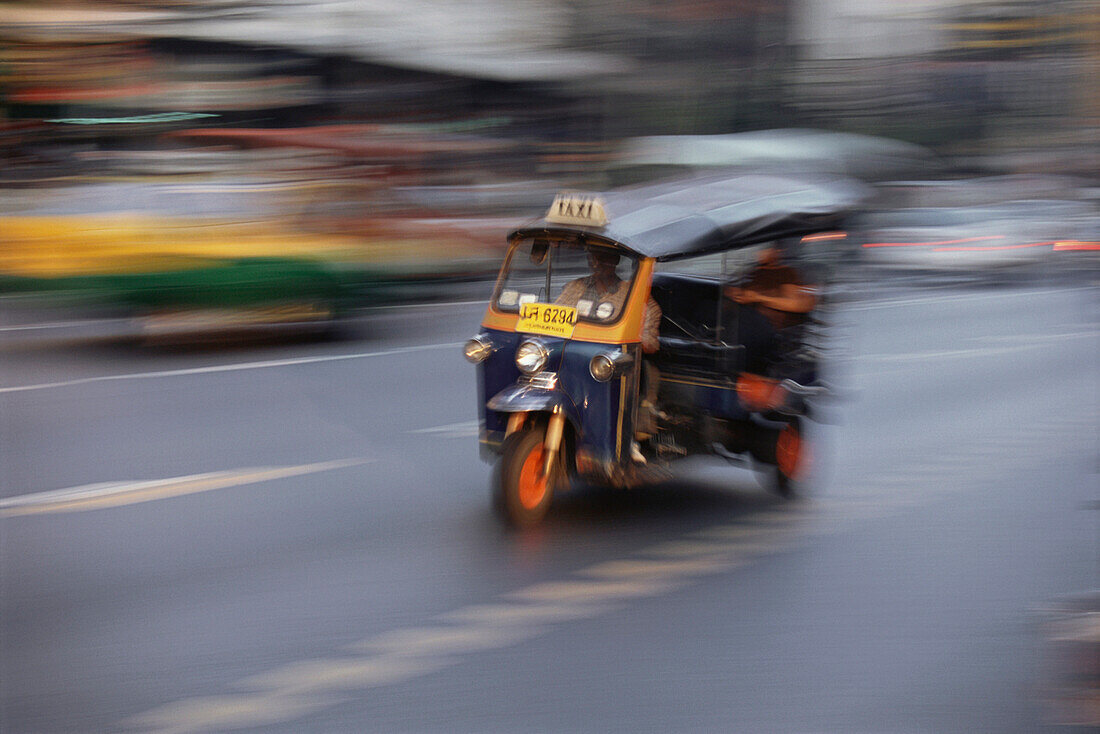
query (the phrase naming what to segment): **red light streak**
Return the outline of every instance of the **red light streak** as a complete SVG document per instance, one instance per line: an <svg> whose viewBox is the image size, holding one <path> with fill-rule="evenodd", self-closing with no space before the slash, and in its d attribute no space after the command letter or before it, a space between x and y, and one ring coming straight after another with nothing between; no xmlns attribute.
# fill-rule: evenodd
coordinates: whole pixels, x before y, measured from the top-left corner
<svg viewBox="0 0 1100 734"><path fill-rule="evenodd" d="M1054 243L1054 251L1100 251L1100 242L1072 241L1060 241Z"/></svg>
<svg viewBox="0 0 1100 734"><path fill-rule="evenodd" d="M890 247L924 247L959 244L970 242L1004 239L1004 235L998 235L994 236L981 236L949 240L926 242L889 242L867 243L862 246L865 248Z"/></svg>
<svg viewBox="0 0 1100 734"><path fill-rule="evenodd" d="M1047 241L1049 242L1028 243L1024 244L995 246L957 247L937 247L932 251L936 252L967 251L975 252L986 251L996 251L1018 249L1050 246L1056 243Z"/></svg>
<svg viewBox="0 0 1100 734"><path fill-rule="evenodd" d="M808 242L845 239L847 237L847 233L843 232L834 232L830 233L824 233L802 237L802 242Z"/></svg>

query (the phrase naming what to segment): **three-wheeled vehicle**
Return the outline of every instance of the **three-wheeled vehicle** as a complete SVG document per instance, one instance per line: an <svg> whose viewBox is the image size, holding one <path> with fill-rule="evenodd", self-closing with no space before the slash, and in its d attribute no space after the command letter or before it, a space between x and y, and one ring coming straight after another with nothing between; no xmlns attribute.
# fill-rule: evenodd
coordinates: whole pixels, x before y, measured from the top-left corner
<svg viewBox="0 0 1100 734"><path fill-rule="evenodd" d="M780 494L789 495L807 472L808 450L803 434L809 397L822 391L815 351L807 343L805 323L784 336L786 345L762 360L738 334L742 308L722 293L733 281L731 261L742 261L753 246L774 242L819 242L842 236L843 221L863 196L862 186L849 180L754 174L667 182L602 194L560 194L542 218L514 232L479 333L465 344L465 358L478 366L481 458L496 462L492 485L493 504L509 524L528 527L543 520L554 494L574 479L624 488L668 476L669 462L691 455L713 454L748 463L769 474ZM650 298L660 307L659 348L642 349L643 329L653 343Z"/></svg>

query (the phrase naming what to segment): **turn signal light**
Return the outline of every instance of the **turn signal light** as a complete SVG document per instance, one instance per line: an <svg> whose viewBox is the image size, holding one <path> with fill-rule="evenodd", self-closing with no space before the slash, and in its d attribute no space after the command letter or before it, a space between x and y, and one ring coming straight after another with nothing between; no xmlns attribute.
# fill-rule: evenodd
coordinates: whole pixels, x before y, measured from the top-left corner
<svg viewBox="0 0 1100 734"><path fill-rule="evenodd" d="M605 354L598 354L591 359L590 364L590 373L594 379L601 382L605 382L611 379L615 371L615 366L609 355Z"/></svg>
<svg viewBox="0 0 1100 734"><path fill-rule="evenodd" d="M602 352L596 355L591 359L589 367L591 376L597 381L605 382L624 370L633 361L629 354L619 351L614 352Z"/></svg>

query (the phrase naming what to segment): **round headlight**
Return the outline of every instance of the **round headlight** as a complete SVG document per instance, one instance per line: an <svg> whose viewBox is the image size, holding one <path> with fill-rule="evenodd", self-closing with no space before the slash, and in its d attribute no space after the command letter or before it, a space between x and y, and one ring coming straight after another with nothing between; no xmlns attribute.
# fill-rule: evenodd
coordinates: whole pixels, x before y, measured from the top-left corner
<svg viewBox="0 0 1100 734"><path fill-rule="evenodd" d="M465 358L472 363L477 364L488 358L493 351L493 346L489 339L483 335L479 335L472 338L465 343L464 351Z"/></svg>
<svg viewBox="0 0 1100 734"><path fill-rule="evenodd" d="M524 341L517 349L515 360L517 366L522 373L530 375L538 373L544 369L548 360L548 352L542 344L534 341Z"/></svg>
<svg viewBox="0 0 1100 734"><path fill-rule="evenodd" d="M590 373L594 379L601 382L605 382L611 379L615 372L615 365L610 356L604 352L596 355L591 359L589 367Z"/></svg>

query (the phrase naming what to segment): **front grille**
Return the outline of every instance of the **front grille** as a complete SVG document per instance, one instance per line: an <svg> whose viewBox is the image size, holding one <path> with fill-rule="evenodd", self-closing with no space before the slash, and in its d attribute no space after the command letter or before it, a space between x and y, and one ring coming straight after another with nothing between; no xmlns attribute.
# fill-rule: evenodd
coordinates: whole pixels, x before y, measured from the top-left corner
<svg viewBox="0 0 1100 734"><path fill-rule="evenodd" d="M534 375L520 378L518 382L540 389L551 390L555 389L557 382L557 374L553 372L543 372Z"/></svg>

